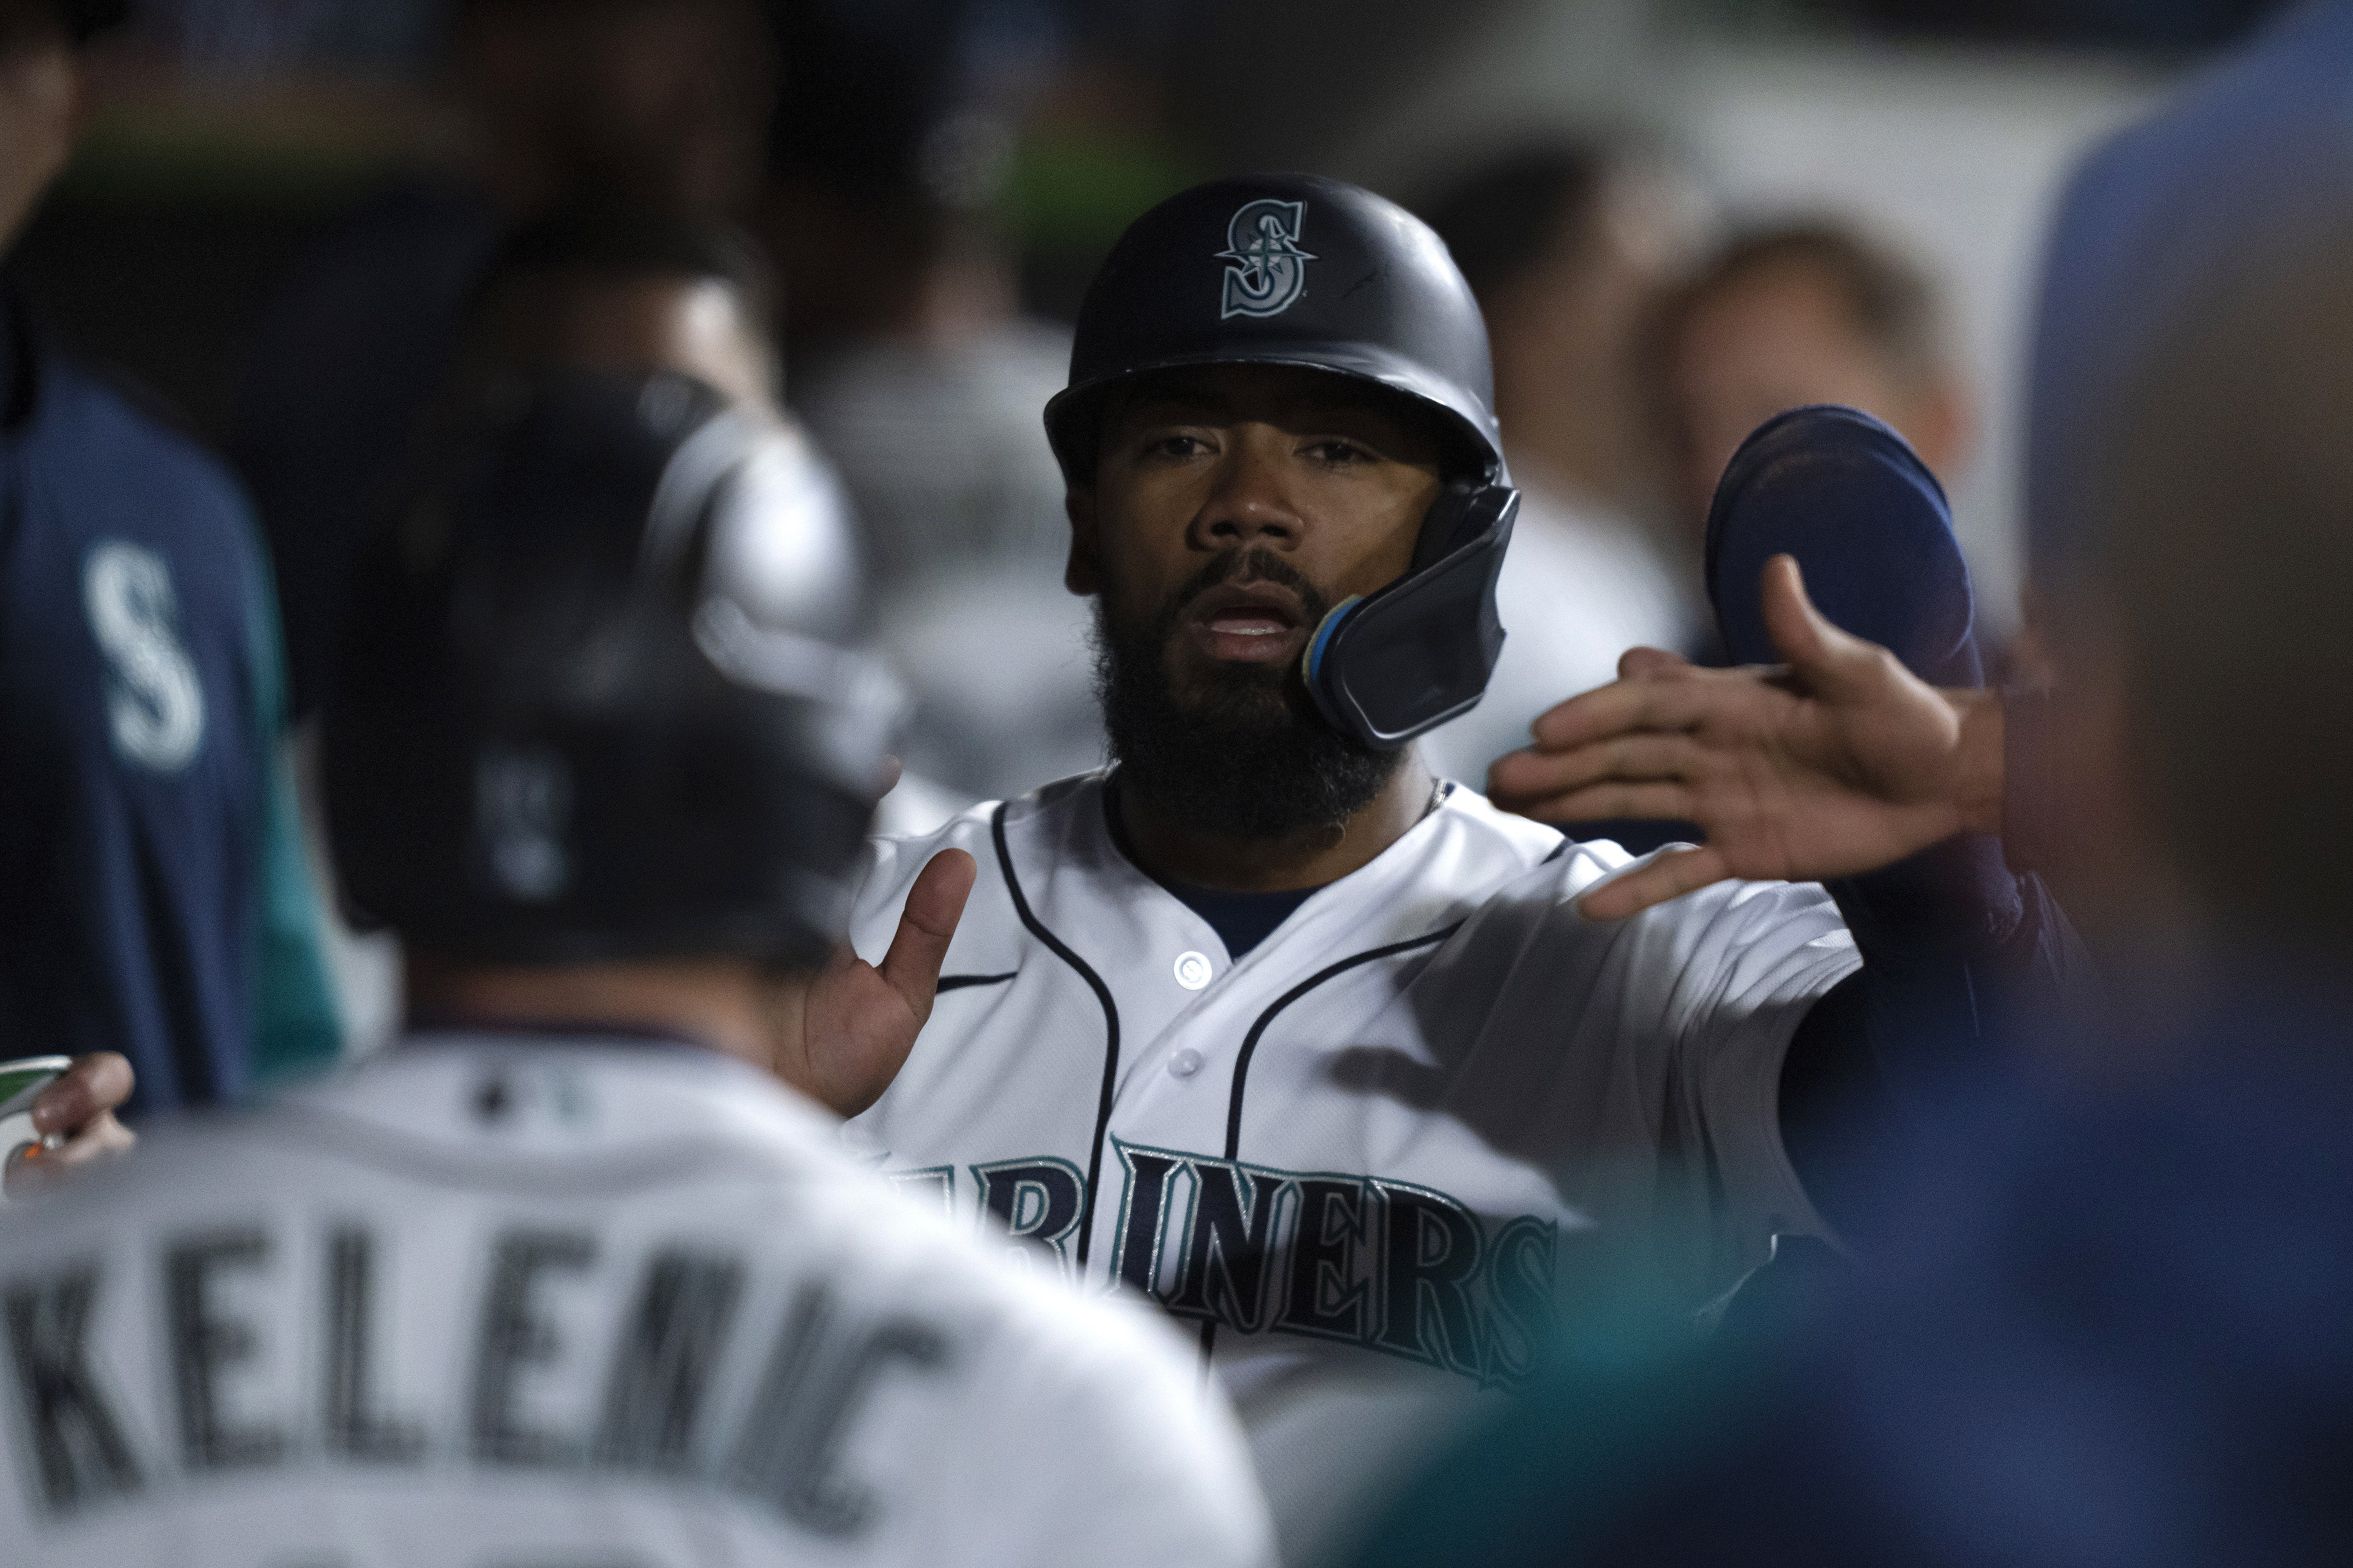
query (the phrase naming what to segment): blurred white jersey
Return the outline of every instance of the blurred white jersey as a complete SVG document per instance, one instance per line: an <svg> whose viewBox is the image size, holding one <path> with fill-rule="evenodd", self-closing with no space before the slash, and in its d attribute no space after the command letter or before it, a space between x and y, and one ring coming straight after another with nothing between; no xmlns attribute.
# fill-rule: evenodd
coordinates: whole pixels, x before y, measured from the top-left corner
<svg viewBox="0 0 2353 1568"><path fill-rule="evenodd" d="M1128 861L1112 837L1103 776L1089 774L998 808L977 808L926 839L880 840L852 921L858 951L880 957L916 873L940 847L962 846L981 866L929 1023L890 1091L842 1130L847 1143L949 1211L1098 1286L1124 1281L1191 1322L1250 1427L1288 1558L1303 1559L1361 1489L1472 1395L1525 1382L1562 1307L1637 1258L1695 1310L1767 1258L1774 1234L1823 1231L1783 1152L1777 1117L1778 1069L1798 1020L1859 962L1833 904L1818 884L1720 884L1620 923L1586 921L1569 902L1629 858L1611 843L1575 845L1459 787L1374 862L1314 894L1238 963L1208 923Z"/></svg>
<svg viewBox="0 0 2353 1568"><path fill-rule="evenodd" d="M1437 774L1482 786L1494 759L1531 744L1530 727L1538 716L1568 699L1616 679L1619 657L1630 647L1648 646L1685 652L1695 640L1696 623L1668 564L1637 525L1607 513L1576 507L1524 482L1521 510L1497 585L1498 610L1507 637L1478 707L1433 731L1419 742L1425 759Z"/></svg>
<svg viewBox="0 0 2353 1568"><path fill-rule="evenodd" d="M1245 1564L1265 1560L1265 1519L1237 1434L1161 1323L1030 1277L839 1159L833 1123L754 1070L704 1050L650 1042L417 1037L373 1063L249 1114L163 1129L123 1163L0 1215L0 1311L5 1340L0 1558L14 1564L266 1568L663 1568L691 1564Z"/></svg>

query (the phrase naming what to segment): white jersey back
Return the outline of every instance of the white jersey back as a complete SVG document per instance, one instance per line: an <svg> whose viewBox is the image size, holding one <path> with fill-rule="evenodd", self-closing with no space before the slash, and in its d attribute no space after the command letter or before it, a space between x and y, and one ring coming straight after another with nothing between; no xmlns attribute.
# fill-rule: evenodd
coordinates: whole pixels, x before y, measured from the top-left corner
<svg viewBox="0 0 2353 1568"><path fill-rule="evenodd" d="M163 1130L120 1166L0 1215L1 1401L0 1556L9 1563L256 1568L668 1568L691 1564L1254 1564L1266 1557L1265 1518L1237 1434L1164 1325L1029 1277L839 1158L832 1123L749 1068L689 1047L419 1037L367 1067L247 1115Z"/></svg>
<svg viewBox="0 0 2353 1568"><path fill-rule="evenodd" d="M1113 839L1103 779L1090 774L1001 808L978 808L928 838L880 842L852 922L860 952L880 957L916 871L947 844L974 852L982 874L949 953L935 1011L892 1089L842 1130L851 1147L950 1211L1099 1286L1124 1281L1191 1323L1250 1426L1289 1557L1303 1556L1353 1493L1468 1394L1525 1382L1563 1306L1623 1264L1639 1261L1696 1310L1767 1258L1775 1234L1821 1232L1778 1134L1778 1078L1788 1040L1804 1010L1859 962L1834 907L1819 885L1723 884L1620 923L1586 921L1569 900L1629 859L1614 844L1571 844L1460 787L1380 858L1314 895L1239 963L1206 921L1130 864Z"/></svg>

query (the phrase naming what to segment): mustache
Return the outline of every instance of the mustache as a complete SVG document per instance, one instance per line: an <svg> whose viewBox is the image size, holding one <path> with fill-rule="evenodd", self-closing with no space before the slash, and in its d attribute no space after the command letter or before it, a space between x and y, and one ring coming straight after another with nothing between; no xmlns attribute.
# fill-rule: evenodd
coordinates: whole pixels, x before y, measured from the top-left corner
<svg viewBox="0 0 2353 1568"><path fill-rule="evenodd" d="M1330 608L1330 601L1311 582L1273 551L1260 546L1245 550L1229 552L1213 558L1177 589L1162 613L1159 629L1164 635L1174 628L1190 605L1208 590L1229 583L1264 582L1290 590L1300 601L1307 626L1318 626Z"/></svg>

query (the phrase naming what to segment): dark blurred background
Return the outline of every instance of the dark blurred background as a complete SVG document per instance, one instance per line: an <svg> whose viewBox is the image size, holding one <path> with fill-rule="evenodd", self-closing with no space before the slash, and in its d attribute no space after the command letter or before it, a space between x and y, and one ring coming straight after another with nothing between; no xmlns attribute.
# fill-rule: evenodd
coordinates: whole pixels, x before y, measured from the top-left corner
<svg viewBox="0 0 2353 1568"><path fill-rule="evenodd" d="M1445 165L1537 126L1628 122L1669 139L1731 207L1836 206L1913 246L1953 293L1965 352L1984 391L1983 452L1957 489L1965 529L1997 612L2015 572L2009 502L2021 295L2052 184L2074 148L2128 112L2190 58L2246 31L2276 0L1468 0L1444 6L1369 0L1344 6L1253 0L976 0L965 5L875 0L849 7L877 37L932 39L932 68L988 110L1002 168L979 196L1016 258L1023 306L1066 320L1094 259L1134 212L1197 176L1239 167L1314 166L1409 198ZM223 436L255 321L292 259L388 184L460 155L439 75L450 19L437 0L137 0L132 26L104 42L103 99L84 152L22 247L19 275L74 340L147 382L208 435ZM835 61L787 65L786 133L841 134L863 97Z"/></svg>
<svg viewBox="0 0 2353 1568"><path fill-rule="evenodd" d="M886 826L905 830L1101 762L1084 606L1060 590L1061 482L1039 426L1087 277L1126 223L1162 196L1220 172L1302 167L1365 184L1424 213L1454 247L1490 318L1507 448L1529 501L1503 592L1514 639L1481 711L1429 742L1434 766L1472 782L1553 701L1609 679L1618 651L1638 641L1705 651L1695 577L1704 494L1736 434L1793 402L1853 402L1896 425L1951 491L1989 648L2018 625L2020 426L2031 293L2052 205L2077 156L2276 7L2271 0L1461 0L1446 5L1380 0L133 0L130 21L94 46L90 132L10 265L27 297L85 353L126 374L232 458L252 492L277 564L298 719L315 703L350 557L405 473L418 417L452 370L472 294L504 233L598 194L740 232L773 263L738 312L775 341L784 397L856 512L869 563L868 633L909 679L917 714ZM345 941L338 976L353 1040L379 1038L392 1016L388 973Z"/></svg>

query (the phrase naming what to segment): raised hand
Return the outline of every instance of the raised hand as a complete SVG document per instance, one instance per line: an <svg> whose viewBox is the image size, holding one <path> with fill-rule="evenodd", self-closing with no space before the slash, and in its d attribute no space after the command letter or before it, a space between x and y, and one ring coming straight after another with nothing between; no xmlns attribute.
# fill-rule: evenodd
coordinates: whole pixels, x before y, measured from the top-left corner
<svg viewBox="0 0 2353 1568"><path fill-rule="evenodd" d="M846 942L839 947L818 975L781 986L775 1014L775 1069L786 1082L843 1116L856 1115L878 1100L898 1073L932 1009L941 966L977 874L976 863L965 851L949 848L928 862L913 885L892 944L879 967L860 960Z"/></svg>
<svg viewBox="0 0 2353 1568"><path fill-rule="evenodd" d="M1846 634L1824 620L1807 599L1796 561L1783 554L1767 563L1759 590L1767 629L1786 665L1710 671L1653 648L1629 651L1617 682L1561 704L1535 721L1534 747L1502 757L1490 772L1490 795L1499 805L1543 821L1571 822L1613 817L1694 820L1706 831L1705 847L1670 853L1639 870L1610 880L1581 901L1593 918L1620 918L1728 878L1810 879L1857 874L1892 863L1967 828L1999 831L2001 773L2000 703L1989 693L1927 687L1885 649Z"/></svg>

